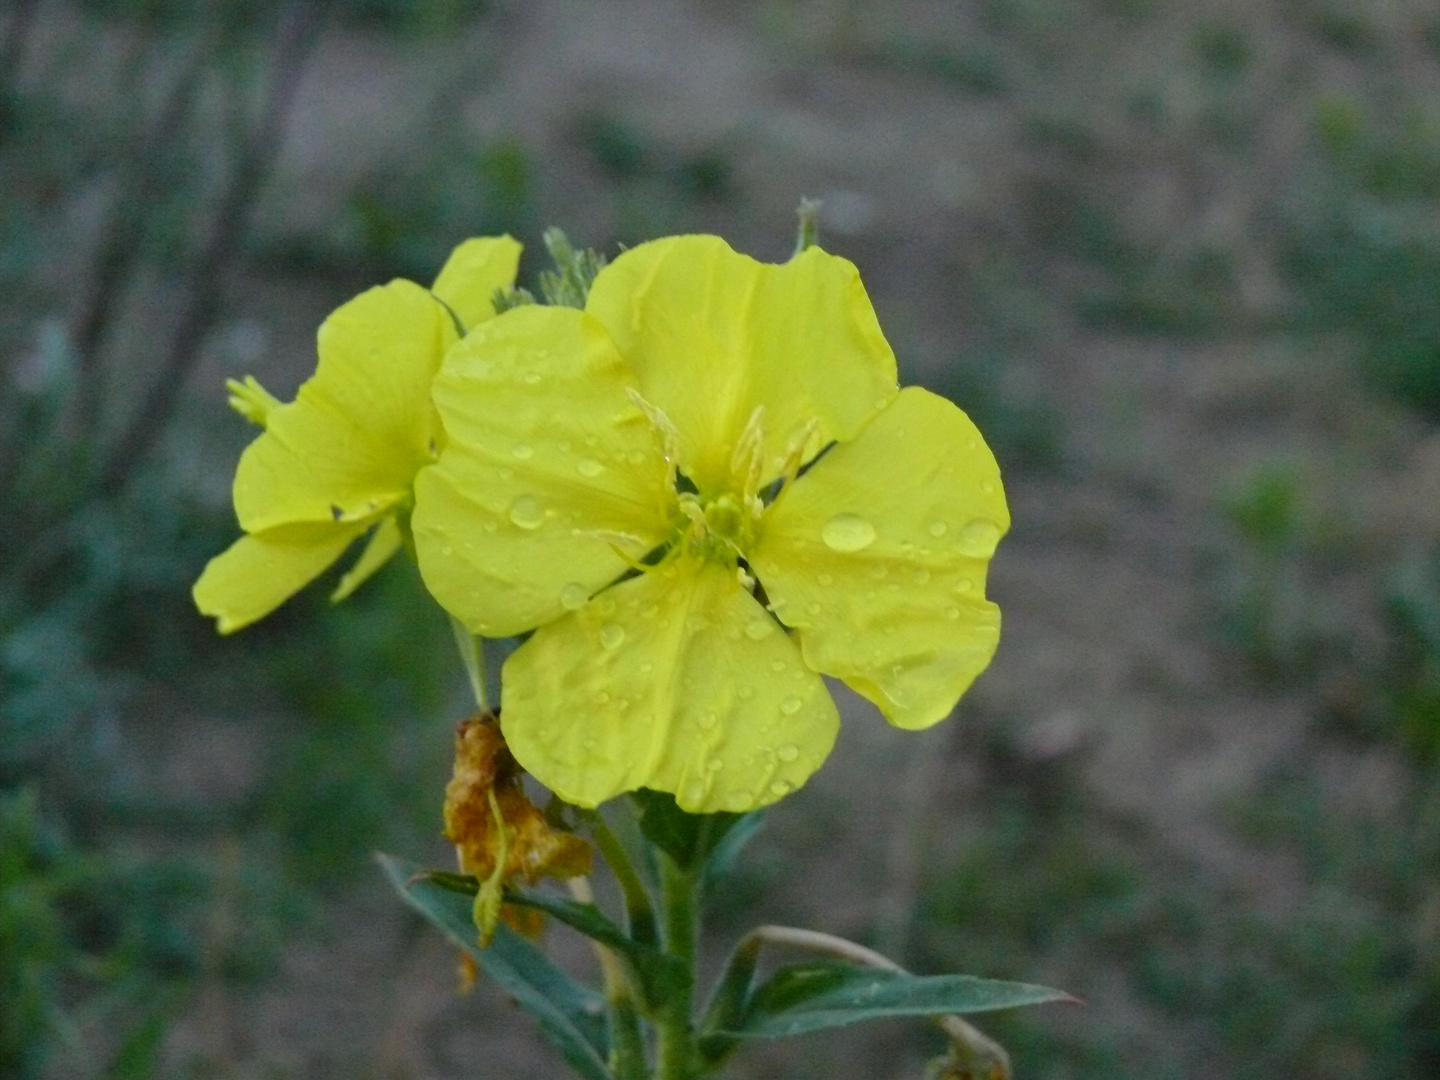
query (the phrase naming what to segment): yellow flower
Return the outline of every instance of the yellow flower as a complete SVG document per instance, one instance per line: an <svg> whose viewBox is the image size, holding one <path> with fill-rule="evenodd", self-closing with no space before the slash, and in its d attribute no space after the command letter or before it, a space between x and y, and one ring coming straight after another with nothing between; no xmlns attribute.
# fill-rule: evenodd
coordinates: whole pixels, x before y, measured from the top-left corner
<svg viewBox="0 0 1440 1080"><path fill-rule="evenodd" d="M994 654L1000 613L982 594L988 561L1009 520L994 458L969 419L950 402L918 388L897 389L895 363L853 264L813 248L782 265L761 265L713 237L683 235L632 248L597 276L584 309L521 307L485 325L450 352L435 385L435 399L450 439L439 461L417 477L414 534L422 574L435 597L475 633L502 637L539 627L504 665L503 724L507 742L522 766L568 801L586 807L640 787L672 792L689 812L744 811L771 802L802 784L828 755L838 730L838 712L819 675L835 676L874 702L893 724L918 729L941 720Z"/></svg>
<svg viewBox="0 0 1440 1080"><path fill-rule="evenodd" d="M402 547L401 518L413 503L412 486L417 471L436 457L444 435L430 399L431 384L446 350L469 328L494 316L493 292L513 283L521 246L508 236L467 240L453 252L431 290L401 279L367 291L333 312L318 330L318 368L289 405L278 402L253 377L229 383L232 407L266 429L241 455L232 491L239 524L246 534L209 563L192 591L199 611L217 618L219 631L229 633L265 616L336 561L355 540L369 531L369 541L332 596L337 601L349 595Z"/></svg>

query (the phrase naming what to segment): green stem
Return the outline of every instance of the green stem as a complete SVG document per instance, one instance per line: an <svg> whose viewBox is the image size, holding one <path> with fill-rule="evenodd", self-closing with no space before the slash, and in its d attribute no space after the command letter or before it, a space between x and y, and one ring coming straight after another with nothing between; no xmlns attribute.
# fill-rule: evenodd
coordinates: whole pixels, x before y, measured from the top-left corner
<svg viewBox="0 0 1440 1080"><path fill-rule="evenodd" d="M700 1075L691 1010L698 931L695 875L679 865L662 850L658 855L660 873L663 920L663 941L666 952L680 960L691 975L690 983L664 1003L656 1022L658 1037L658 1055L656 1080L692 1080Z"/></svg>
<svg viewBox="0 0 1440 1080"><path fill-rule="evenodd" d="M609 1069L615 1080L649 1080L649 1072L639 1014L630 980L613 951L605 945L592 941L592 946L602 971L611 1045ZM593 905L594 897L587 878L576 878L569 881L569 890L577 902Z"/></svg>
<svg viewBox="0 0 1440 1080"><path fill-rule="evenodd" d="M483 646L480 639L471 634L466 626L452 615L450 621L459 653L474 695L478 709L482 712L488 711L483 651Z"/></svg>
<svg viewBox="0 0 1440 1080"><path fill-rule="evenodd" d="M599 813L595 813L591 822L592 835L602 856L613 872L622 892L626 909L629 933L636 941L653 945L659 943L656 919L649 892L620 840Z"/></svg>

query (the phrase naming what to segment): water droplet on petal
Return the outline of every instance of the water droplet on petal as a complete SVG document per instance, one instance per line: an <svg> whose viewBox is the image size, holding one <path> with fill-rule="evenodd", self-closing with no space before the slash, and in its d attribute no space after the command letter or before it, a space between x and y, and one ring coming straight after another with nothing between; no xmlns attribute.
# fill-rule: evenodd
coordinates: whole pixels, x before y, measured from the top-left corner
<svg viewBox="0 0 1440 1080"><path fill-rule="evenodd" d="M776 755L779 760L783 762L793 762L798 759L800 752L798 746L791 744L780 746L776 751Z"/></svg>
<svg viewBox="0 0 1440 1080"><path fill-rule="evenodd" d="M987 558L993 554L1001 534L998 526L989 520L977 519L970 522L962 529L959 540L959 547L962 553L968 556L980 558Z"/></svg>
<svg viewBox="0 0 1440 1080"><path fill-rule="evenodd" d="M643 674L648 674L652 672L654 668L653 662L645 661L640 664L638 670Z"/></svg>
<svg viewBox="0 0 1440 1080"><path fill-rule="evenodd" d="M572 447L571 441L562 439L557 444L558 449L563 453L568 453Z"/></svg>
<svg viewBox="0 0 1440 1080"><path fill-rule="evenodd" d="M783 672L786 669L787 665L785 661L779 658L772 660L770 665L772 670L777 673Z"/></svg>
<svg viewBox="0 0 1440 1080"><path fill-rule="evenodd" d="M821 604L817 601L813 601L808 604L806 610L809 615L818 615L823 609Z"/></svg>
<svg viewBox="0 0 1440 1080"><path fill-rule="evenodd" d="M946 618L953 621L960 618L961 612L959 608L954 606L946 607L945 614Z"/></svg>
<svg viewBox="0 0 1440 1080"><path fill-rule="evenodd" d="M517 443L512 448L511 453L514 458L518 460L527 460L533 457L534 451L530 445L523 443Z"/></svg>
<svg viewBox="0 0 1440 1080"><path fill-rule="evenodd" d="M837 552L846 553L860 551L870 546L876 538L875 528L867 519L854 514L842 513L834 516L822 527L821 537L826 546Z"/></svg>
<svg viewBox="0 0 1440 1080"><path fill-rule="evenodd" d="M686 801L693 805L699 804L704 797L707 791L707 787L704 783L696 782L686 786L685 792Z"/></svg>
<svg viewBox="0 0 1440 1080"><path fill-rule="evenodd" d="M941 520L935 520L930 523L927 530L932 537L938 538L943 536L948 530L948 524Z"/></svg>
<svg viewBox="0 0 1440 1080"><path fill-rule="evenodd" d="M995 483L992 481L987 479L980 482L981 491L987 494L992 494L995 490Z"/></svg>
<svg viewBox="0 0 1440 1080"><path fill-rule="evenodd" d="M770 793L778 797L783 796L794 790L794 786L790 781L784 780L774 780L769 787Z"/></svg>
<svg viewBox="0 0 1440 1080"><path fill-rule="evenodd" d="M743 812L753 807L753 796L751 792L745 790L741 790L734 793L729 799L728 804L732 812Z"/></svg>
<svg viewBox="0 0 1440 1080"><path fill-rule="evenodd" d="M737 692L737 696L740 700L745 701L751 700L755 694L754 688L750 686L741 686Z"/></svg>
<svg viewBox="0 0 1440 1080"><path fill-rule="evenodd" d="M622 644L625 638L625 630L620 625L611 623L602 627L600 631L600 640L603 647L608 650L614 650Z"/></svg>
<svg viewBox="0 0 1440 1080"><path fill-rule="evenodd" d="M628 452L626 458L628 463L633 466L639 466L645 463L646 457L644 452L638 449L635 449Z"/></svg>
<svg viewBox="0 0 1440 1080"><path fill-rule="evenodd" d="M719 718L717 713L713 711L706 711L700 715L697 721L698 726L704 730L709 730L713 729L717 726Z"/></svg>
<svg viewBox="0 0 1440 1080"><path fill-rule="evenodd" d="M724 762L718 757L711 757L706 763L706 769L710 772L720 772L724 767Z"/></svg>
<svg viewBox="0 0 1440 1080"><path fill-rule="evenodd" d="M513 524L523 529L530 530L539 528L545 517L544 511L539 502L533 497L529 495L523 495L514 500L509 511L509 517Z"/></svg>
<svg viewBox="0 0 1440 1080"><path fill-rule="evenodd" d="M528 385L536 385L541 381L541 377L539 373L534 371L527 371L522 377L523 381Z"/></svg>
<svg viewBox="0 0 1440 1080"><path fill-rule="evenodd" d="M577 464L577 471L584 477L593 479L599 476L605 467L598 461L592 458L582 458Z"/></svg>
<svg viewBox="0 0 1440 1080"><path fill-rule="evenodd" d="M827 587L833 584L834 580L833 575L826 573L822 573L817 576L816 580L819 585L823 587Z"/></svg>
<svg viewBox="0 0 1440 1080"><path fill-rule="evenodd" d="M913 571L912 576L913 581L918 585L928 584L932 575L928 569L921 567Z"/></svg>
<svg viewBox="0 0 1440 1080"><path fill-rule="evenodd" d="M962 595L970 592L973 588L973 584L971 580L962 578L955 583L952 591L958 595Z"/></svg>
<svg viewBox="0 0 1440 1080"><path fill-rule="evenodd" d="M568 611L575 611L584 605L588 598L588 591L583 585L577 582L571 582L562 589L560 599L562 607Z"/></svg>
<svg viewBox="0 0 1440 1080"><path fill-rule="evenodd" d="M799 712L803 704L800 698L796 697L789 697L781 703L780 710L783 714L792 716Z"/></svg>
<svg viewBox="0 0 1440 1080"><path fill-rule="evenodd" d="M747 638L754 641L759 641L769 636L774 627L773 620L766 618L757 618L752 620L746 625L744 633Z"/></svg>

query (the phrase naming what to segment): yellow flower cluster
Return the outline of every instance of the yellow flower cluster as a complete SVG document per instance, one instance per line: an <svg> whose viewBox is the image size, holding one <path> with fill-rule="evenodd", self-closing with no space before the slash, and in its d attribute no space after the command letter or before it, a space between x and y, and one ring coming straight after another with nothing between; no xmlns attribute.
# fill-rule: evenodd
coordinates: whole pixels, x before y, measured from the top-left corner
<svg viewBox="0 0 1440 1080"><path fill-rule="evenodd" d="M583 309L527 304L494 318L487 297L513 280L516 249L509 239L469 241L430 291L397 281L338 310L321 330L321 368L290 406L235 388L245 411L267 425L236 473L236 508L247 536L212 564L196 588L197 601L228 630L263 615L326 567L366 528L375 535L339 588L345 594L410 536L427 588L472 633L500 638L533 631L502 671L503 735L520 764L567 801L587 807L639 787L670 792L690 812L748 811L800 787L832 749L839 715L820 675L834 676L872 701L895 726L920 729L943 718L995 652L1000 613L983 595L988 561L1009 522L996 462L972 422L953 404L920 388L897 388L895 361L853 264L812 247L780 266L758 263L711 236L678 236L624 252L596 276Z"/></svg>

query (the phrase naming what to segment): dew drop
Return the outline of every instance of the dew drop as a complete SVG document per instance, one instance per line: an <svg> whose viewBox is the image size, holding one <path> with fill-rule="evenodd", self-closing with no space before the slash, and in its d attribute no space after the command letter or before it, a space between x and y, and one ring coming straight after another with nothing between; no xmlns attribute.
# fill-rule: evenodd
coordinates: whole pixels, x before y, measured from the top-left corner
<svg viewBox="0 0 1440 1080"><path fill-rule="evenodd" d="M599 704L605 704L609 702L611 696L608 691L601 689L596 691L593 695L594 700Z"/></svg>
<svg viewBox="0 0 1440 1080"><path fill-rule="evenodd" d="M737 692L737 697L742 701L747 701L752 699L755 694L754 688L750 686L741 686Z"/></svg>
<svg viewBox="0 0 1440 1080"><path fill-rule="evenodd" d="M577 582L570 582L561 590L560 601L563 608L568 611L574 611L583 606L588 598L588 592L584 586Z"/></svg>
<svg viewBox="0 0 1440 1080"><path fill-rule="evenodd" d="M948 606L945 611L945 617L950 620L954 621L960 618L961 612L959 608L954 606Z"/></svg>
<svg viewBox="0 0 1440 1080"><path fill-rule="evenodd" d="M952 592L963 595L970 592L973 587L973 583L968 579L962 578L955 583Z"/></svg>
<svg viewBox="0 0 1440 1080"><path fill-rule="evenodd" d="M622 644L625 638L625 631L620 625L611 623L602 627L600 631L600 640L603 647L608 650L614 650Z"/></svg>
<svg viewBox="0 0 1440 1080"><path fill-rule="evenodd" d="M819 602L813 601L808 604L806 610L809 615L818 615L823 610L822 606Z"/></svg>
<svg viewBox="0 0 1440 1080"><path fill-rule="evenodd" d="M770 793L776 796L783 796L794 790L794 786L791 782L784 780L775 780L769 786Z"/></svg>
<svg viewBox="0 0 1440 1080"><path fill-rule="evenodd" d="M633 466L639 466L645 463L646 459L645 453L638 449L628 451L627 458L628 463Z"/></svg>
<svg viewBox="0 0 1440 1080"><path fill-rule="evenodd" d="M598 477L605 467L598 461L592 458L582 458L577 464L577 470L583 477L591 479Z"/></svg>
<svg viewBox="0 0 1440 1080"><path fill-rule="evenodd" d="M803 704L800 698L796 697L789 697L781 703L780 710L784 715L792 716L799 712Z"/></svg>
<svg viewBox="0 0 1440 1080"><path fill-rule="evenodd" d="M842 513L834 516L822 527L821 537L826 546L837 552L846 553L860 551L871 545L877 536L874 527L867 519L854 514Z"/></svg>
<svg viewBox="0 0 1440 1080"><path fill-rule="evenodd" d="M498 531L498 523L492 520L486 520L483 525L483 528L486 533L494 533Z"/></svg>
<svg viewBox="0 0 1440 1080"><path fill-rule="evenodd" d="M653 662L645 661L640 664L638 669L641 674L648 674L652 672L654 668Z"/></svg>
<svg viewBox="0 0 1440 1080"><path fill-rule="evenodd" d="M822 573L817 576L816 580L819 585L823 587L827 587L833 584L834 580L833 576L827 573Z"/></svg>
<svg viewBox="0 0 1440 1080"><path fill-rule="evenodd" d="M983 558L992 555L1000 537L1000 529L993 522L983 519L977 519L968 523L960 533L959 546L962 553L969 556Z"/></svg>
<svg viewBox="0 0 1440 1080"><path fill-rule="evenodd" d="M777 673L783 672L786 668L787 665L785 661L781 659L775 659L770 662L771 670Z"/></svg>
<svg viewBox="0 0 1440 1080"><path fill-rule="evenodd" d="M995 483L989 479L981 481L980 486L983 493L990 494L995 492Z"/></svg>
<svg viewBox="0 0 1440 1080"><path fill-rule="evenodd" d="M716 712L712 711L706 711L700 715L697 721L698 726L704 730L712 730L717 726L719 718Z"/></svg>
<svg viewBox="0 0 1440 1080"><path fill-rule="evenodd" d="M877 563L869 569L869 575L877 580L882 580L888 576L888 568L882 563Z"/></svg>
<svg viewBox="0 0 1440 1080"><path fill-rule="evenodd" d="M512 448L511 453L514 458L518 460L527 460L533 457L534 451L532 447L525 443L517 443Z"/></svg>
<svg viewBox="0 0 1440 1080"><path fill-rule="evenodd" d="M532 495L522 495L515 499L509 510L509 517L512 523L518 527L528 530L533 530L539 528L545 517L543 509L540 504Z"/></svg>
<svg viewBox="0 0 1440 1080"><path fill-rule="evenodd" d="M734 812L743 812L751 808L753 804L753 794L745 789L734 793L729 800L730 809Z"/></svg>
<svg viewBox="0 0 1440 1080"><path fill-rule="evenodd" d="M718 772L724 769L724 762L718 757L711 757L706 763L706 769L710 772Z"/></svg>
<svg viewBox="0 0 1440 1080"><path fill-rule="evenodd" d="M541 381L541 377L539 373L534 371L527 371L522 377L523 381L528 385L536 385Z"/></svg>
<svg viewBox="0 0 1440 1080"><path fill-rule="evenodd" d="M776 750L776 755L779 760L787 763L796 761L799 757L800 753L798 746L791 744L787 744L780 747Z"/></svg>
<svg viewBox="0 0 1440 1080"><path fill-rule="evenodd" d="M447 544L442 546L441 551L442 555L448 557L454 555L454 549L452 545Z"/></svg>
<svg viewBox="0 0 1440 1080"><path fill-rule="evenodd" d="M767 618L755 618L747 624L744 631L746 637L753 641L759 641L769 636L773 629L773 621Z"/></svg>
<svg viewBox="0 0 1440 1080"><path fill-rule="evenodd" d="M572 446L571 441L561 439L557 445L558 449L563 453L567 453L571 450Z"/></svg>
<svg viewBox="0 0 1440 1080"><path fill-rule="evenodd" d="M948 530L948 524L941 520L935 520L929 524L927 530L932 537L938 538L943 536Z"/></svg>
<svg viewBox="0 0 1440 1080"><path fill-rule="evenodd" d="M925 585L930 581L931 575L928 569L921 567L913 571L912 579L916 585Z"/></svg>

